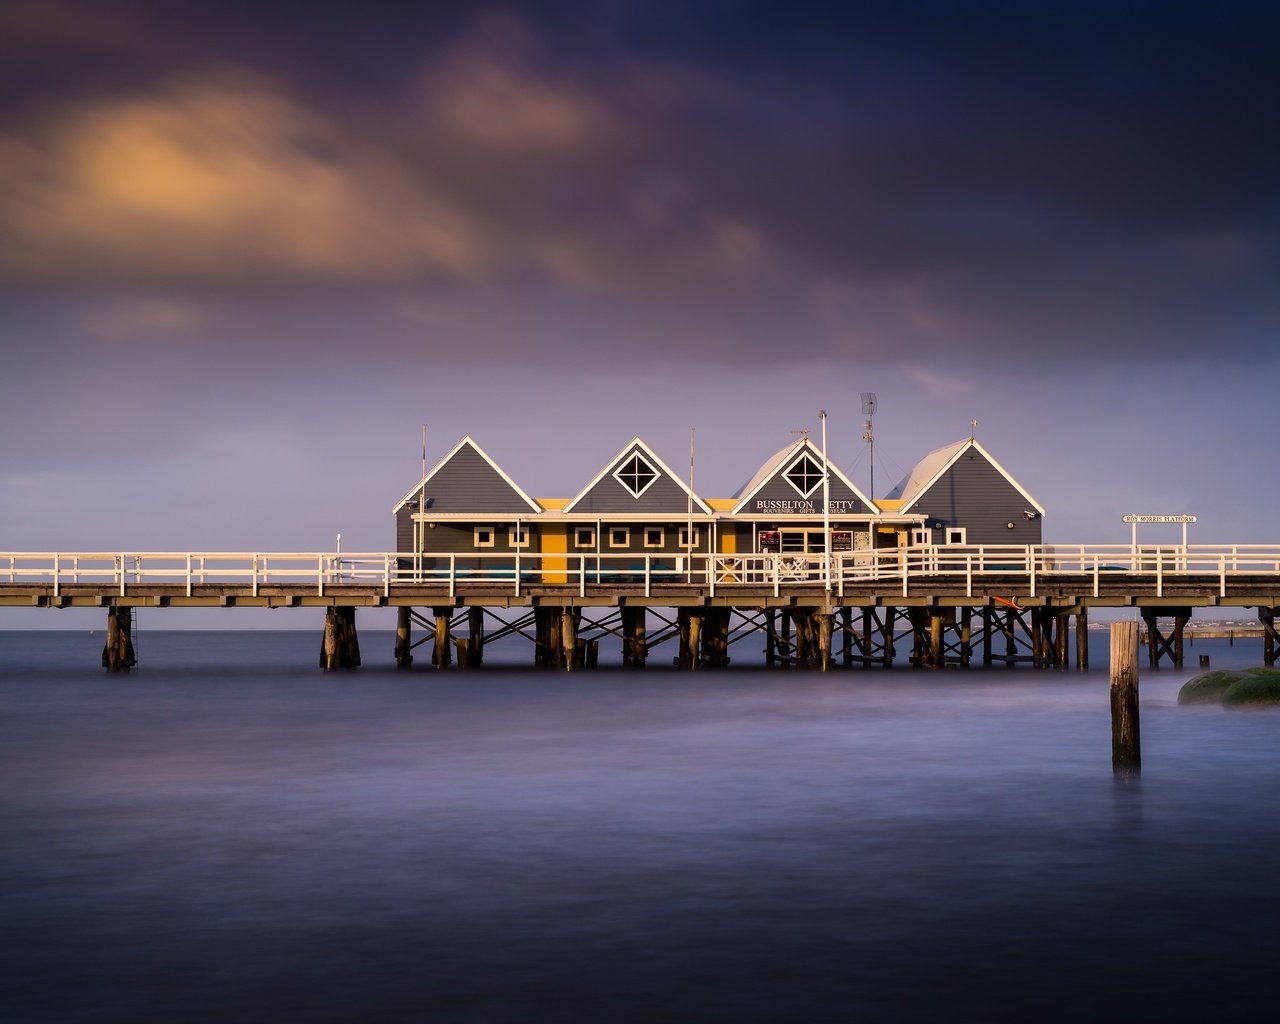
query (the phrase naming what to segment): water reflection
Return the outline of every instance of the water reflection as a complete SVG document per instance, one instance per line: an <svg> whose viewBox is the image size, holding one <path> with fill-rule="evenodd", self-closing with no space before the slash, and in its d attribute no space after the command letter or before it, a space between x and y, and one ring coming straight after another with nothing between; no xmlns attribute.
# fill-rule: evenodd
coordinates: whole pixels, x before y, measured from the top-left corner
<svg viewBox="0 0 1280 1024"><path fill-rule="evenodd" d="M436 1021L1072 1019L1135 1016L1167 1020L1258 1017L1278 945L1266 907L1280 892L1268 865L1280 848L1280 716L1175 707L1177 674L1143 677L1144 775L1121 786L1111 778L1106 674L992 672L815 676L785 673L536 675L522 672L317 675L311 637L259 640L269 671L250 661L227 672L211 649L206 661L115 680L69 667L5 675L0 723L0 919L4 920L3 1001L20 1020L347 1020Z"/></svg>

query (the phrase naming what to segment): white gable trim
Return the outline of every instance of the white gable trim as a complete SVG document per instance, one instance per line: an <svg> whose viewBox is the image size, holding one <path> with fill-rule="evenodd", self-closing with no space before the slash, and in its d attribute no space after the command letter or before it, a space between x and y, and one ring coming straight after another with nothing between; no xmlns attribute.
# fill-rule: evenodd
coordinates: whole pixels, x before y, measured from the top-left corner
<svg viewBox="0 0 1280 1024"><path fill-rule="evenodd" d="M953 455L919 488L914 496L899 509L900 513L905 513L915 506L967 451L973 449L980 453L1001 476L1043 517L1046 511L975 438L971 438L957 446Z"/></svg>
<svg viewBox="0 0 1280 1024"><path fill-rule="evenodd" d="M568 514L608 475L616 471L626 458L638 450L660 474L664 474L676 483L687 496L691 495L696 508L708 515L714 514L711 508L699 497L691 492L689 486L637 435L609 462L600 471L583 490L578 493L562 510L562 514Z"/></svg>
<svg viewBox="0 0 1280 1024"><path fill-rule="evenodd" d="M528 506L533 513L542 513L541 507L520 488L514 481L468 434L462 438L427 474L424 478L408 492L393 509L393 514L399 512L409 501L417 499L424 491L427 485L435 475L455 457L461 449L467 446L473 449Z"/></svg>
<svg viewBox="0 0 1280 1024"><path fill-rule="evenodd" d="M753 478L754 484L742 497L730 512L731 516L743 515L747 505L764 486L778 477L786 468L790 468L799 457L801 450L806 450L819 466L823 464L822 451L808 438L803 437L789 448L777 453L765 463ZM878 515L878 509L837 465L828 461L827 468L832 478L840 480L869 511L872 516Z"/></svg>

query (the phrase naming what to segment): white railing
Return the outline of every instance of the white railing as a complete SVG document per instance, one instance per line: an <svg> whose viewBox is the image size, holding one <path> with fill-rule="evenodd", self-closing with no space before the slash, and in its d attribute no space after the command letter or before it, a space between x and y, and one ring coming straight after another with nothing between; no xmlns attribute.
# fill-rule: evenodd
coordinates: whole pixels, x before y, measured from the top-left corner
<svg viewBox="0 0 1280 1024"><path fill-rule="evenodd" d="M459 589L480 584L507 586L517 593L529 585L573 588L583 594L592 586L639 586L647 596L657 587L678 583L706 588L713 594L720 588L820 588L842 597L871 585L882 591L890 583L906 595L913 586L962 585L968 596L1000 586L1034 596L1042 581L1071 579L1079 591L1098 595L1107 579L1147 580L1162 597L1166 581L1192 577L1215 581L1217 593L1225 597L1229 580L1239 576L1280 577L1280 545L1181 546L1055 545L931 546L822 554L612 554L480 553L114 552L0 552L0 585L48 586L57 597L65 586L87 585L123 594L138 586L179 586L190 597L198 586L248 586L255 597L265 587L308 587L323 595L328 587L347 585L381 588L386 595L394 585L445 585L452 597Z"/></svg>

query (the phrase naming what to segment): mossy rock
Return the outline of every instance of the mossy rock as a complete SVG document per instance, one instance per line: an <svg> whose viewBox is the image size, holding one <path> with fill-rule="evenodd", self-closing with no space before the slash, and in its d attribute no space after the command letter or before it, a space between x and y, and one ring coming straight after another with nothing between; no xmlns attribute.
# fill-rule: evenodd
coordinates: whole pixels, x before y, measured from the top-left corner
<svg viewBox="0 0 1280 1024"><path fill-rule="evenodd" d="M1223 695L1223 703L1227 706L1266 704L1280 704L1280 672L1272 670L1264 673L1246 673L1243 678L1229 686Z"/></svg>
<svg viewBox="0 0 1280 1024"><path fill-rule="evenodd" d="M1280 678L1280 669L1264 667L1252 667L1244 670L1247 674L1266 677Z"/></svg>
<svg viewBox="0 0 1280 1024"><path fill-rule="evenodd" d="M1230 670L1214 670L1195 677L1187 681L1181 688L1178 695L1178 704L1207 703L1222 703L1226 692L1230 687L1247 678L1246 673Z"/></svg>

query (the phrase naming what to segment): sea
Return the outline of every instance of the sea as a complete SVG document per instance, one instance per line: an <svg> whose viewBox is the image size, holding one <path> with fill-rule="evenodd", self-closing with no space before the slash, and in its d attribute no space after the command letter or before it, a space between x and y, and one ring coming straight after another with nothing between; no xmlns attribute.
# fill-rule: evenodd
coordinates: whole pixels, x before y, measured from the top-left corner
<svg viewBox="0 0 1280 1024"><path fill-rule="evenodd" d="M1196 641L1183 668L1141 669L1142 775L1117 780L1111 765L1106 632L1094 633L1092 671L1007 669L795 671L755 667L755 652L725 671L681 672L656 655L646 670L534 671L526 644L494 652L478 670L394 669L391 633L362 633L363 668L321 673L318 632L153 632L140 635L138 670L110 676L99 667L102 632L0 632L0 1020L7 1022L452 1022L1255 1021L1274 1012L1280 945L1280 709L1176 705L1177 690L1207 656L1214 668L1260 664L1261 641Z"/></svg>

